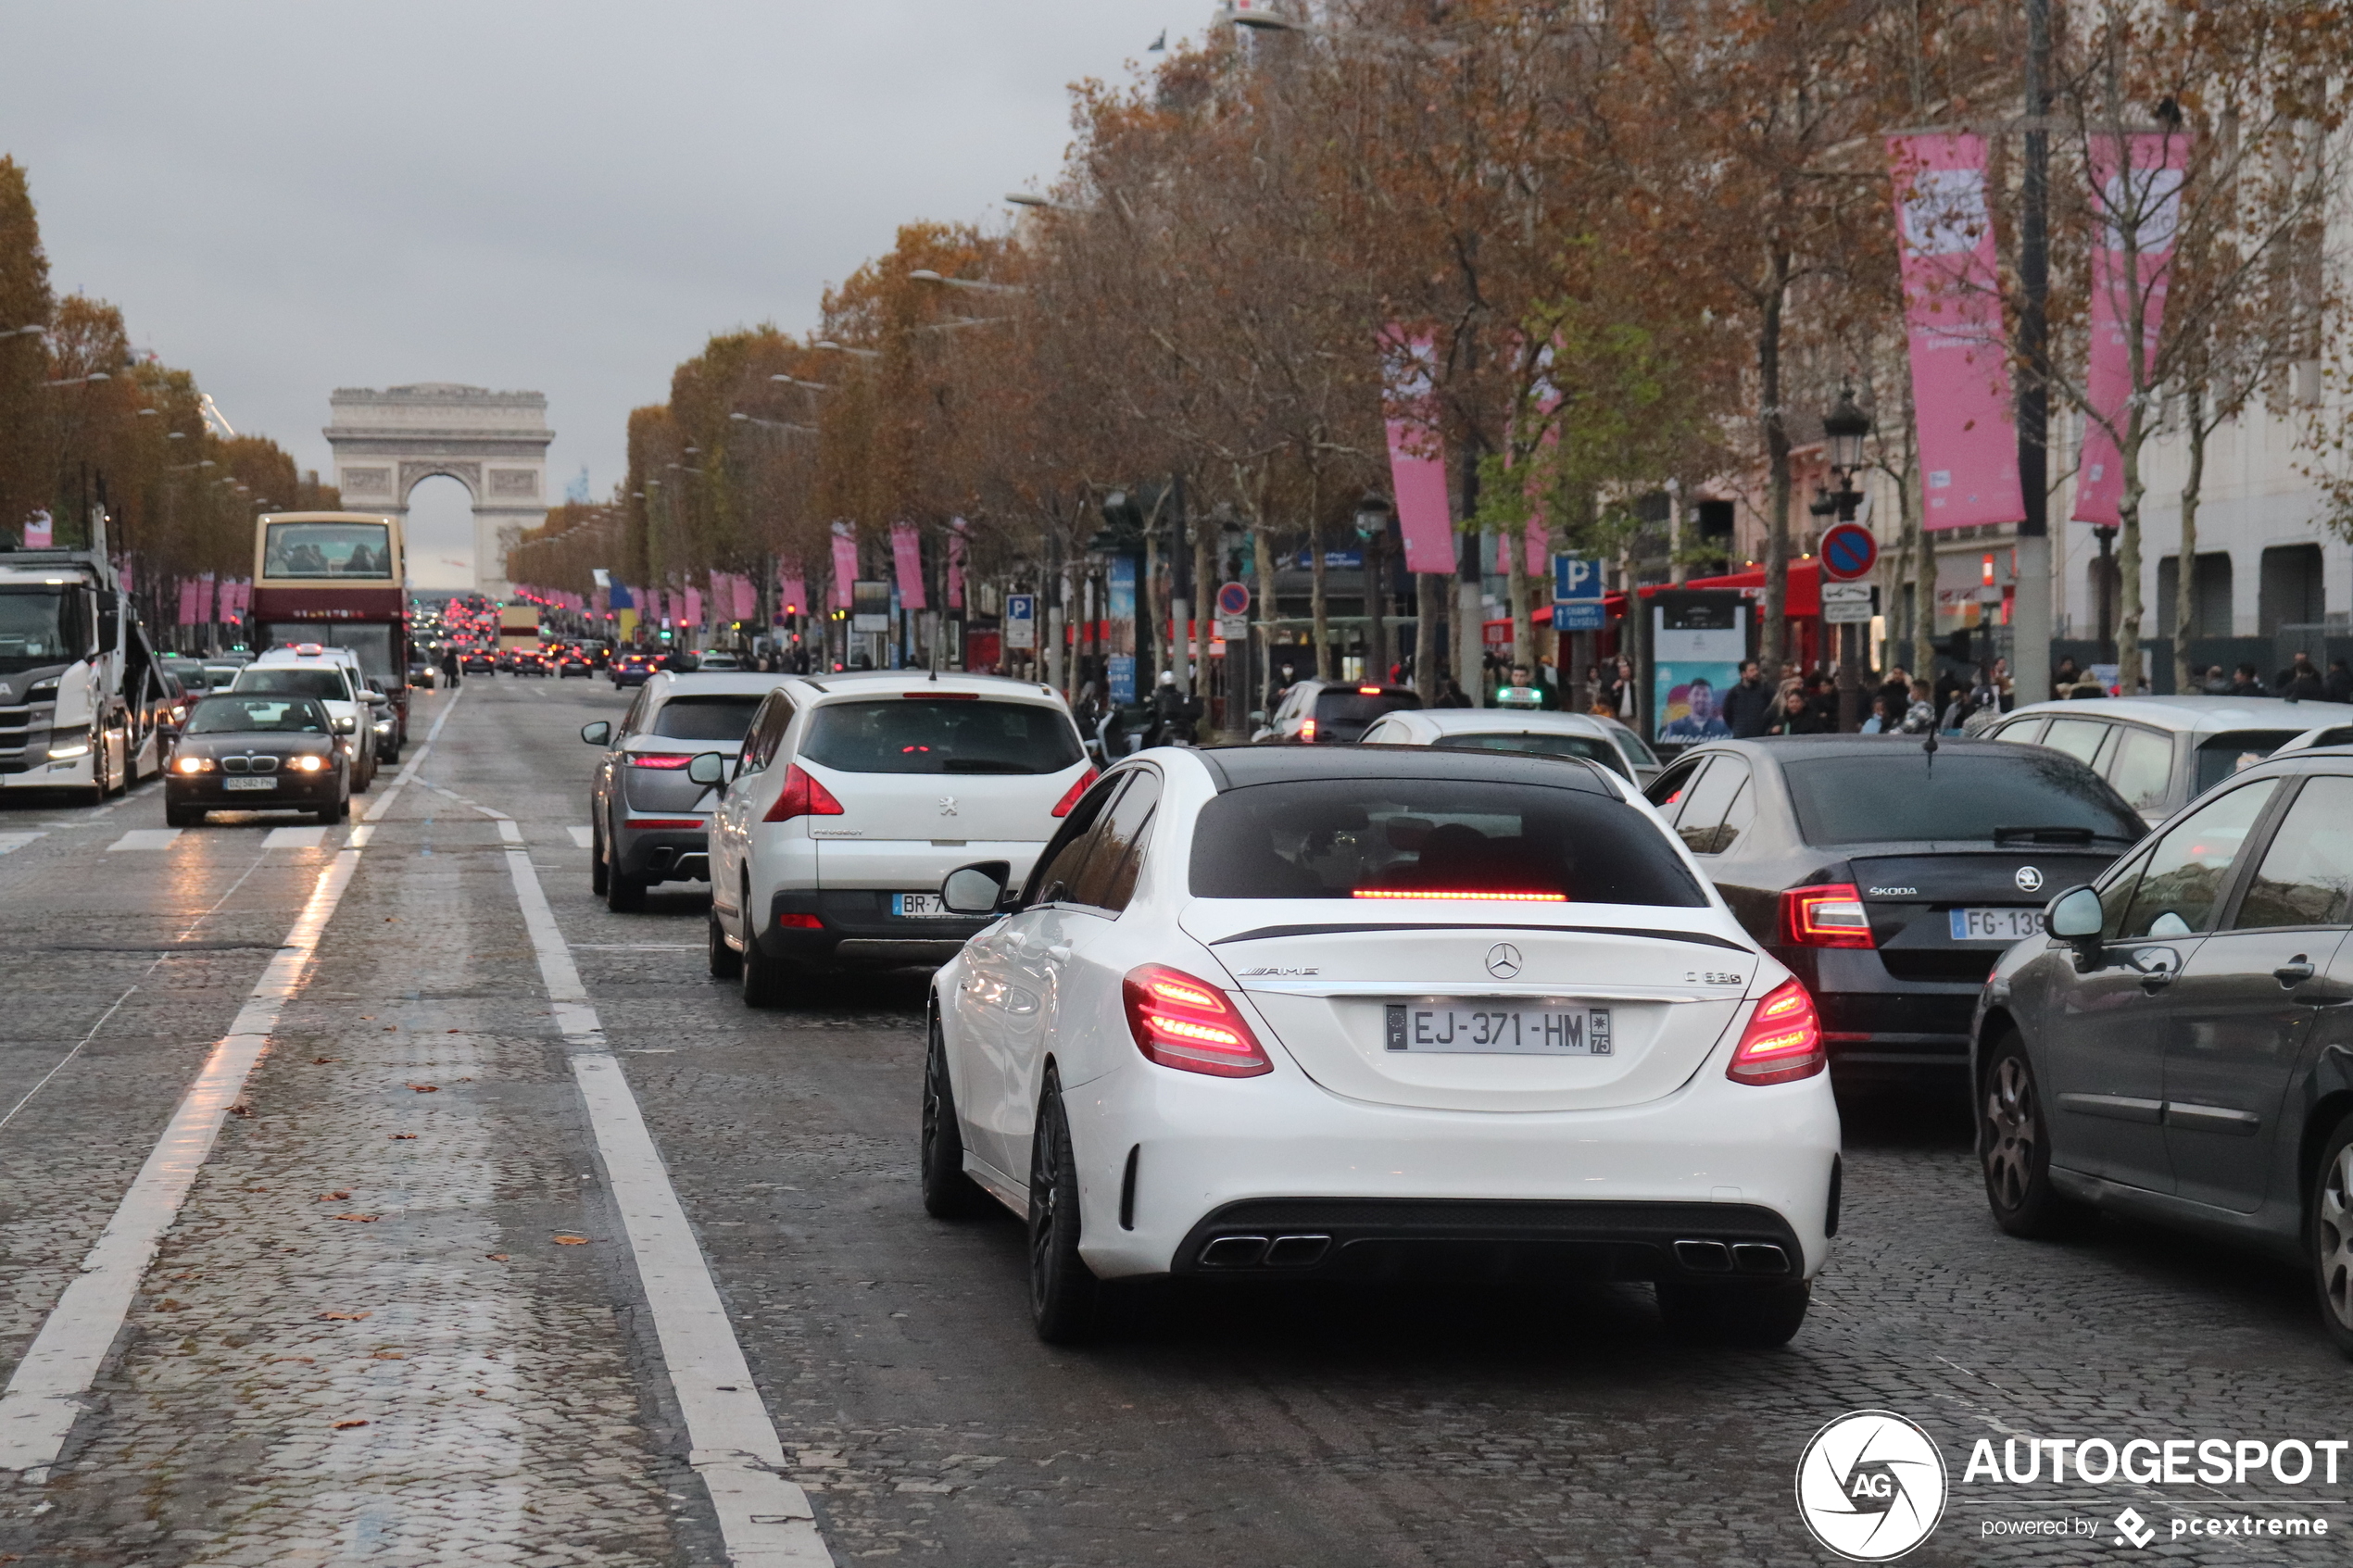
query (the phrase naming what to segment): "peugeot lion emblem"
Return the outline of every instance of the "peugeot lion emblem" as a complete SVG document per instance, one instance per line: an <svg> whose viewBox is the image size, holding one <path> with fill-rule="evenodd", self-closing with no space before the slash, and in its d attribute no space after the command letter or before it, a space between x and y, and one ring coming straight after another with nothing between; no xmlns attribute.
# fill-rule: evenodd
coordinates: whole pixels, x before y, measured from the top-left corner
<svg viewBox="0 0 2353 1568"><path fill-rule="evenodd" d="M939 798L938 804L939 815L951 817L958 815L956 797L945 796Z"/></svg>
<svg viewBox="0 0 2353 1568"><path fill-rule="evenodd" d="M1491 975L1500 979L1509 979L1518 975L1522 967L1522 955L1516 946L1504 941L1491 947L1486 956L1486 967Z"/></svg>
<svg viewBox="0 0 2353 1568"><path fill-rule="evenodd" d="M2044 876L2038 868L2032 866L2021 866L2015 873L2014 881L2020 891L2031 893L2037 891L2044 885Z"/></svg>

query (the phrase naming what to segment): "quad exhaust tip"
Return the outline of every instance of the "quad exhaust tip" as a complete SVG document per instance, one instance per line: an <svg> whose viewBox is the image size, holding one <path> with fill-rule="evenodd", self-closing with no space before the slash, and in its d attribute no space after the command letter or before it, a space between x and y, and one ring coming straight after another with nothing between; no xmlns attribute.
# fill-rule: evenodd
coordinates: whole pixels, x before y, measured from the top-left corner
<svg viewBox="0 0 2353 1568"><path fill-rule="evenodd" d="M1257 1236L1230 1236L1214 1238L1203 1246L1198 1260L1204 1268L1242 1268L1259 1265L1279 1268L1306 1268L1319 1262L1329 1248L1332 1238L1327 1235Z"/></svg>
<svg viewBox="0 0 2353 1568"><path fill-rule="evenodd" d="M1676 1261L1688 1272L1708 1273L1782 1274L1791 1272L1787 1252L1776 1244L1746 1242L1730 1244L1709 1239L1684 1239L1672 1244Z"/></svg>

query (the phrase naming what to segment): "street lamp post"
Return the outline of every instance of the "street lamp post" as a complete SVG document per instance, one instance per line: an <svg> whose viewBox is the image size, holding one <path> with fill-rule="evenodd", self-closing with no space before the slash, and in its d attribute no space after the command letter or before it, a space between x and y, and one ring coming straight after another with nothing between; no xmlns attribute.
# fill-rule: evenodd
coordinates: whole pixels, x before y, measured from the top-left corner
<svg viewBox="0 0 2353 1568"><path fill-rule="evenodd" d="M1865 445L1873 429L1870 420L1856 404L1851 387L1843 388L1838 403L1823 421L1829 465L1839 480L1838 491L1819 495L1812 509L1819 520L1825 504L1841 522L1854 521L1860 499L1852 481L1865 461ZM1855 733L1860 725L1860 689L1857 651L1859 636L1856 623L1846 622L1839 625L1838 717L1840 733Z"/></svg>
<svg viewBox="0 0 2353 1568"><path fill-rule="evenodd" d="M1368 679L1386 684L1390 663L1386 623L1386 546L1389 530L1396 515L1392 504L1378 491L1368 490L1357 505L1353 524L1362 546L1362 605L1366 622L1366 646Z"/></svg>

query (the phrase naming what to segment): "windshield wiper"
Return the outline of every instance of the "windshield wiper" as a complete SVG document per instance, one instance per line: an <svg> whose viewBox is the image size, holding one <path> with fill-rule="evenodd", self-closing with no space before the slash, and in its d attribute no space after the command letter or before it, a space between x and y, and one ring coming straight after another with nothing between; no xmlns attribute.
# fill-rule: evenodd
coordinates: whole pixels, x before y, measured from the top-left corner
<svg viewBox="0 0 2353 1568"><path fill-rule="evenodd" d="M2114 834L2100 834L2088 827L2073 826L1998 826L1994 829L1993 838L1996 844L2019 841L2057 844L2088 844L2100 836L2118 837Z"/></svg>

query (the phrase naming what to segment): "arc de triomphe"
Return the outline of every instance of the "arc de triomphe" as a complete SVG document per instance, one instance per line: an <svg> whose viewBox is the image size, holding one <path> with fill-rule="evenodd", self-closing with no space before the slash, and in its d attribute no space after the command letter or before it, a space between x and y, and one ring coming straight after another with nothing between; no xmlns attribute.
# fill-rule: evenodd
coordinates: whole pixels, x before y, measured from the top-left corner
<svg viewBox="0 0 2353 1568"><path fill-rule="evenodd" d="M322 431L333 452L337 483L346 508L406 517L409 496L417 483L444 474L463 483L472 497L475 529L476 590L494 598L505 597L505 550L522 532L543 521L546 515L546 449L554 437L546 421L546 397L538 392L498 392L454 383L431 383L379 389L342 388L331 394L331 423Z"/></svg>

